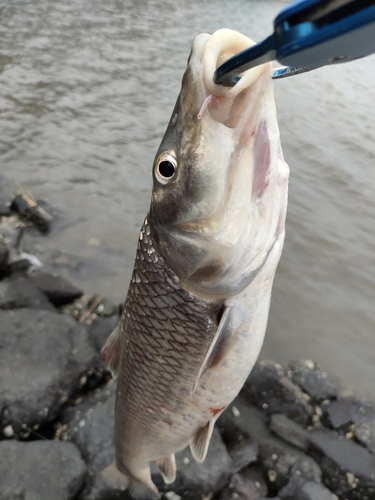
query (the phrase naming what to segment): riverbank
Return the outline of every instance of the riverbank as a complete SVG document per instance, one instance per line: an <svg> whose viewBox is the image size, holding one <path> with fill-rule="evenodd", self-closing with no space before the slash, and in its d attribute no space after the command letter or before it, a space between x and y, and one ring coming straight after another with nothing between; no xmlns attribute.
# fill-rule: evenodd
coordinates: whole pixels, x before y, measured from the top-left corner
<svg viewBox="0 0 375 500"><path fill-rule="evenodd" d="M23 245L29 232L41 232L40 245L54 220L53 210L46 204L35 200L28 191L1 177L0 182L0 398L0 499L107 500L129 498L127 493L108 489L98 475L114 458L113 431L114 407L116 383L102 364L99 351L121 315L121 305L114 304L100 295L88 295L62 276L45 272L41 261L26 251ZM328 499L375 500L375 407L373 403L341 395L329 375L312 361L298 361L283 367L271 361L262 360L257 363L240 394L219 419L204 464L197 464L187 449L177 454L178 473L175 483L166 486L157 471L153 469L153 480L169 500L187 499L252 500L271 497L287 500L323 500Z"/></svg>

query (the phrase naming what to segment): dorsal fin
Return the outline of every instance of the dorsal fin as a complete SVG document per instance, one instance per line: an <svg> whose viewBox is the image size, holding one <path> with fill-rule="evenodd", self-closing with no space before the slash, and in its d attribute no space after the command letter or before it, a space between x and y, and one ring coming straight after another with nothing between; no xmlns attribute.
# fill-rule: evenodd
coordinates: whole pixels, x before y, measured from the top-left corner
<svg viewBox="0 0 375 500"><path fill-rule="evenodd" d="M210 420L204 427L201 427L191 439L190 442L190 449L192 454L196 461L200 463L203 462L206 456L209 444L212 434L214 426L214 421Z"/></svg>
<svg viewBox="0 0 375 500"><path fill-rule="evenodd" d="M169 484L174 482L176 477L176 467L175 456L173 452L172 454L166 457L161 458L155 461L155 462L159 469L163 477L165 484Z"/></svg>
<svg viewBox="0 0 375 500"><path fill-rule="evenodd" d="M108 338L101 351L101 355L106 365L111 371L114 377L117 376L118 367L119 363L120 355L121 331L121 318L116 325L114 329Z"/></svg>
<svg viewBox="0 0 375 500"><path fill-rule="evenodd" d="M224 306L224 309L216 332L207 352L199 369L196 379L195 379L191 394L194 394L202 377L209 368L217 365L227 354L231 349L234 344L236 339L232 334L233 332L229 321L231 316L232 308Z"/></svg>

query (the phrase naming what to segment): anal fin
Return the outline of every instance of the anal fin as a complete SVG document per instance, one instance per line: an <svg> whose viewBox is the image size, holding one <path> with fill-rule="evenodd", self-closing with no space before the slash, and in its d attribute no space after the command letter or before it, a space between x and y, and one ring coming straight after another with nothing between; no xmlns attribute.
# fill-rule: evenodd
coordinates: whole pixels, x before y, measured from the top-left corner
<svg viewBox="0 0 375 500"><path fill-rule="evenodd" d="M101 351L101 355L106 365L111 371L114 376L117 376L118 369L120 357L121 331L121 325L122 323L120 319L112 332L105 343Z"/></svg>
<svg viewBox="0 0 375 500"><path fill-rule="evenodd" d="M214 426L214 420L210 420L204 427L201 427L191 439L190 442L190 449L195 460L200 463L203 462L206 457L209 444L212 434Z"/></svg>
<svg viewBox="0 0 375 500"><path fill-rule="evenodd" d="M166 457L161 458L155 461L155 462L159 469L161 473L166 484L170 484L174 482L176 477L176 465L175 456L173 452L172 454Z"/></svg>

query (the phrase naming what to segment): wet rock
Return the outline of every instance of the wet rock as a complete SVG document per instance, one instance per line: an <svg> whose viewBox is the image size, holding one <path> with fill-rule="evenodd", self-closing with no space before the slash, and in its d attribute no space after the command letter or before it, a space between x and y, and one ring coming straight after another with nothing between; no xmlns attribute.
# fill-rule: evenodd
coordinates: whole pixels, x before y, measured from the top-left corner
<svg viewBox="0 0 375 500"><path fill-rule="evenodd" d="M260 361L254 367L241 392L241 394L246 400L262 409L270 414L275 413L281 413L285 414L292 419L302 425L306 425L309 420L314 414L314 409L309 403L308 398L296 384L286 376L285 370L279 365L271 361Z"/></svg>
<svg viewBox="0 0 375 500"><path fill-rule="evenodd" d="M0 274L4 269L7 264L9 256L9 251L4 240L2 233L0 231Z"/></svg>
<svg viewBox="0 0 375 500"><path fill-rule="evenodd" d="M111 382L108 386L103 386L84 398L80 403L64 410L60 421L66 428L63 434L63 439L73 441L80 450L87 465L87 476L84 488L79 496L79 500L93 500L99 498L113 498L106 495L113 492L101 479L100 472L113 462L115 454L114 443L114 421L116 384Z"/></svg>
<svg viewBox="0 0 375 500"><path fill-rule="evenodd" d="M43 441L21 442L14 440L0 441L0 499L5 500L15 499L24 500L68 500L73 499L81 487L85 478L86 467L76 446L71 443L63 443L55 441Z"/></svg>
<svg viewBox="0 0 375 500"><path fill-rule="evenodd" d="M289 443L293 445L302 450L307 450L309 443L309 433L304 429L293 421L284 415L280 414L272 414L270 422L270 429L277 435Z"/></svg>
<svg viewBox="0 0 375 500"><path fill-rule="evenodd" d="M270 490L275 493L289 481L294 475L304 477L309 480L320 481L321 477L321 472L319 467L315 461L310 457L271 434L266 425L263 415L256 408L249 406L240 398L236 398L233 404L228 407L228 408L219 419L218 426L221 430L227 427L229 421L231 427L234 423L240 432L243 432L245 436L248 435L257 441L259 446L259 454L258 458L264 474L267 479ZM234 406L236 411L232 411Z"/></svg>
<svg viewBox="0 0 375 500"><path fill-rule="evenodd" d="M281 489L279 493L279 497L283 500L335 500L338 498L333 493L320 483L310 481L306 481L304 478L295 477L290 480L288 484Z"/></svg>
<svg viewBox="0 0 375 500"><path fill-rule="evenodd" d="M316 363L308 360L304 360L292 363L289 365L289 374L293 381L312 397L319 401L326 399L332 399L337 397L338 393L337 389L327 373L322 370Z"/></svg>
<svg viewBox="0 0 375 500"><path fill-rule="evenodd" d="M78 385L80 377L91 368L98 364L98 355L90 344L86 330L69 317L49 311L24 308L10 311L0 311L0 364L1 368L0 399L0 406L3 410L1 419L2 429L10 425L16 434L27 433L29 427L37 426L54 418L63 404Z"/></svg>
<svg viewBox="0 0 375 500"><path fill-rule="evenodd" d="M357 444L347 439L338 436L333 432L326 429L316 429L311 432L310 438L311 442L310 453L319 461L323 474L323 481L326 486L343 500L363 500L367 497L368 500L375 500L375 456L368 451Z"/></svg>
<svg viewBox="0 0 375 500"><path fill-rule="evenodd" d="M0 175L0 215L11 215L11 205L15 197L18 187L16 183L12 180Z"/></svg>
<svg viewBox="0 0 375 500"><path fill-rule="evenodd" d="M57 312L55 307L53 306L44 293L37 288L24 277L19 276L9 280L0 282L0 309L4 310L25 308L42 309Z"/></svg>
<svg viewBox="0 0 375 500"><path fill-rule="evenodd" d="M178 494L182 494L187 491L202 494L218 491L223 487L230 474L232 463L224 444L217 429L214 429L205 461L200 464L196 462L188 448L176 454L177 474L175 482L169 485L165 484L157 470L152 470L152 479L161 491L173 491Z"/></svg>
<svg viewBox="0 0 375 500"><path fill-rule="evenodd" d="M353 400L351 407L351 419L354 425L354 434L357 440L375 454L375 406L373 402L365 402L358 400Z"/></svg>
<svg viewBox="0 0 375 500"><path fill-rule="evenodd" d="M113 316L109 318L98 318L93 324L88 327L89 336L98 352L100 352L106 341L116 325L118 320L118 316Z"/></svg>
<svg viewBox="0 0 375 500"><path fill-rule="evenodd" d="M228 485L220 492L219 498L222 500L256 500L268 494L268 489L261 468L256 466L253 466L233 475L230 480Z"/></svg>
<svg viewBox="0 0 375 500"><path fill-rule="evenodd" d="M48 297L51 302L57 306L64 305L72 302L83 295L83 291L73 285L65 279L55 274L47 273L39 270L30 274L28 278L30 282L44 293Z"/></svg>
<svg viewBox="0 0 375 500"><path fill-rule="evenodd" d="M339 398L329 405L326 411L329 421L333 428L338 429L349 424L352 419L351 411L352 407L352 401L344 398Z"/></svg>
<svg viewBox="0 0 375 500"><path fill-rule="evenodd" d="M50 228L51 216L40 206L37 203L30 193L25 189L22 188L20 192L15 196L11 205L11 209L18 213L21 217L33 223L39 229L43 232L48 232Z"/></svg>

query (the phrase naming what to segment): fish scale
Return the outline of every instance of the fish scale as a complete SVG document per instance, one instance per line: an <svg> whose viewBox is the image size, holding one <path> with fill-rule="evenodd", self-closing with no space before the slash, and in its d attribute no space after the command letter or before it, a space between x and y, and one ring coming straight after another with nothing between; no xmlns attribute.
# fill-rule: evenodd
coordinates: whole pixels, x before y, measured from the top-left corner
<svg viewBox="0 0 375 500"><path fill-rule="evenodd" d="M146 430L155 449L161 432L166 455L174 451L167 442L179 441L181 434L185 434L182 447L187 446L192 430L186 432L186 428L193 427L197 428L206 423L205 411L197 421L197 414L186 410L189 404L185 397L193 387L195 377L216 331L218 325L210 319L218 309L219 302L198 298L181 287L179 280L170 269L165 266L164 260L155 249L151 235L150 226L146 218L141 230L133 273L124 310L123 335L117 399L126 407L127 415L126 427L116 425L116 440L123 442L134 451L134 441L138 441L137 434ZM173 402L173 412L185 412L187 420L191 419L191 425L177 427L175 436L172 429L168 439L164 435L166 426L165 419L160 419L160 414L164 415L166 397ZM159 323L158 312L168 311L168 322ZM147 281L136 279L140 275L149 277ZM156 291L161 285L164 295L159 295ZM139 305L140 296L145 301Z"/></svg>

